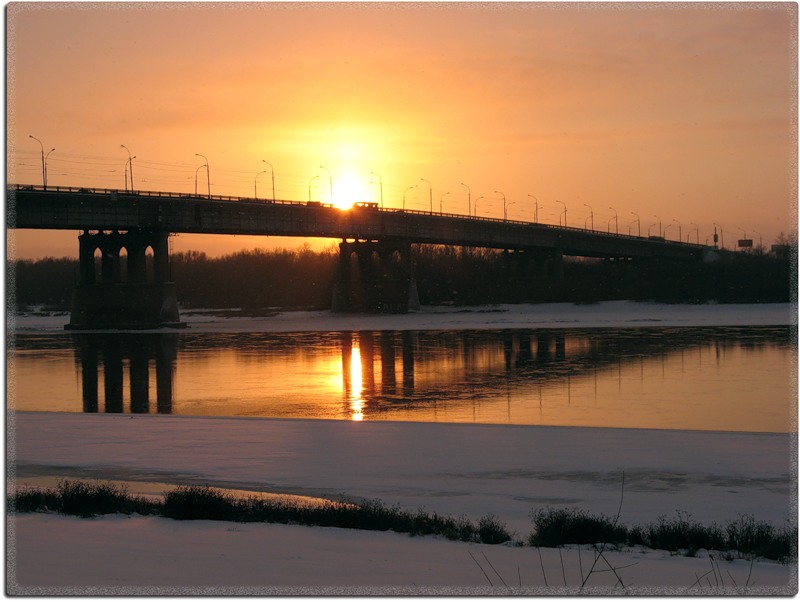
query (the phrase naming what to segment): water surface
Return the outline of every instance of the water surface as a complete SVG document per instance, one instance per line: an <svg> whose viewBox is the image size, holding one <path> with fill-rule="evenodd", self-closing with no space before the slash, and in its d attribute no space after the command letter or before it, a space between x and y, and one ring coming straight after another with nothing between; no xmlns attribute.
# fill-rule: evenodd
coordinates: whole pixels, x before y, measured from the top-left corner
<svg viewBox="0 0 800 602"><path fill-rule="evenodd" d="M201 416L245 416L361 420L383 420L777 432L792 431L794 345L789 327L733 327L729 328L683 328L461 331L386 331L267 334L216 334L183 332L163 334L71 334L17 335L8 363L11 407L17 410L104 413L158 413Z"/></svg>

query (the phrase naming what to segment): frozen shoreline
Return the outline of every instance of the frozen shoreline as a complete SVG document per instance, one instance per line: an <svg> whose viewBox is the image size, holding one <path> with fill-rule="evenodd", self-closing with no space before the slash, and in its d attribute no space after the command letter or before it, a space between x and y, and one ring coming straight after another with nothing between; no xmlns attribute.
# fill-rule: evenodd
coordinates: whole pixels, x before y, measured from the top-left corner
<svg viewBox="0 0 800 602"><path fill-rule="evenodd" d="M530 532L529 511L546 506L581 508L595 514L616 515L625 472L624 501L620 520L630 526L685 512L701 523L724 523L745 513L778 525L796 514L793 472L793 435L773 434L377 422L28 413L15 415L8 442L14 455L21 485L36 474L200 484L321 496L382 499L386 504L474 518L493 513L522 539ZM14 551L10 579L26 593L306 593L428 593L460 593L507 593L497 578L489 589L475 558L489 571L486 558L515 586L518 578L527 589L515 593L545 593L538 556L532 548L467 544L393 534L291 526L184 521L138 517L108 517L91 520L36 514L10 517ZM702 552L698 558L672 557L667 552L624 550L609 555L615 566L635 565L622 572L630 593L697 593L696 578L709 570L710 560ZM756 592L796 592L796 566L760 562L754 567ZM584 550L582 562L574 549L562 553L572 594L592 553ZM543 550L550 587L561 587L561 554L556 550ZM739 561L722 565L741 586L748 578L749 562ZM615 582L609 575L593 577L591 584L613 594ZM711 580L700 591L721 593Z"/></svg>
<svg viewBox="0 0 800 602"><path fill-rule="evenodd" d="M521 535L530 531L528 512L537 506L572 506L611 516L616 512L625 475L625 502L622 520L634 524L685 511L701 522L724 521L747 513L779 525L791 515L792 436L787 434L732 433L594 428L312 420L35 413L22 412L14 417L8 443L22 484L27 476L56 475L173 483L203 483L221 487L337 498L340 494L351 498L380 499L389 504L475 518L493 512Z"/></svg>
<svg viewBox="0 0 800 602"><path fill-rule="evenodd" d="M505 305L473 307L423 307L421 311L404 314L349 314L326 311L287 311L264 317L231 316L222 318L220 312L204 311L199 309L183 310L182 319L187 325L185 332L292 332L315 331L491 329L534 328L619 328L717 326L756 326L789 325L797 323L797 306L790 303L760 304L737 304L673 305L624 301L614 301L587 305L579 305L566 303ZM69 319L68 315L28 315L9 316L9 330L21 333L48 331L62 331Z"/></svg>

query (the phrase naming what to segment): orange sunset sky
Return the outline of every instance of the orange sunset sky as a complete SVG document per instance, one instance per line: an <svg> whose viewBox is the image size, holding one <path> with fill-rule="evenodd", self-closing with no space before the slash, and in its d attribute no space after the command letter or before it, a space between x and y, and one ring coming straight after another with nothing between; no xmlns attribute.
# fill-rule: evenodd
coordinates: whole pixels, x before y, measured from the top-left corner
<svg viewBox="0 0 800 602"><path fill-rule="evenodd" d="M796 231L797 4L423 4L77 4L13 3L7 6L7 182L42 184L41 141L47 157L47 184L125 189L129 148L135 188L190 193L207 191L204 155L208 159L211 194L271 197L273 173L277 199L331 202L380 201L381 183L385 206L420 210L467 214L471 198L479 216L503 217L505 195L508 219L533 220L537 201L539 222L557 224L566 206L568 225L615 231L637 234L656 234L659 227L672 239L709 240L717 223L728 248L745 235L769 246L781 232ZM77 256L77 232L19 231L8 236L11 257ZM173 250L200 250L215 255L262 246L297 247L300 239L179 235Z"/></svg>

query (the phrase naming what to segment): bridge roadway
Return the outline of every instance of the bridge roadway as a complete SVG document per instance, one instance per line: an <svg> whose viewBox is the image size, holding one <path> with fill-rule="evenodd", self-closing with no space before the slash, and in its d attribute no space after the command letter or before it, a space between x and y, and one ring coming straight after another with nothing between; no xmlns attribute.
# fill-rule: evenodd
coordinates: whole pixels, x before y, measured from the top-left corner
<svg viewBox="0 0 800 602"><path fill-rule="evenodd" d="M356 207L346 210L319 203L217 196L205 197L178 193L100 189L9 185L7 189L7 228L27 229L96 230L100 231L149 229L180 233L309 237L363 240L398 240L408 243L424 243L517 250L557 250L565 255L607 258L659 258L685 260L700 259L706 247L694 244L544 224L384 208L373 205Z"/></svg>

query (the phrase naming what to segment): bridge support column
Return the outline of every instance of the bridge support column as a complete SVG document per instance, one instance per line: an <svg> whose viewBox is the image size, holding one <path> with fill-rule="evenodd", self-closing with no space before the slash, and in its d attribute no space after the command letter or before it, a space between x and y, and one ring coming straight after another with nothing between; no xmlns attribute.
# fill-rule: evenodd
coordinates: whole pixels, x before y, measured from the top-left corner
<svg viewBox="0 0 800 602"><path fill-rule="evenodd" d="M339 259L334 284L332 310L339 312L400 313L419 309L419 300L413 272L410 242L400 241L344 241L340 243Z"/></svg>
<svg viewBox="0 0 800 602"><path fill-rule="evenodd" d="M73 293L70 323L65 327L69 329L151 328L184 326L180 322L175 285L170 280L168 235L166 231L140 230L124 232L84 232L79 237L79 260L78 281ZM152 263L148 262L147 249L152 250Z"/></svg>

